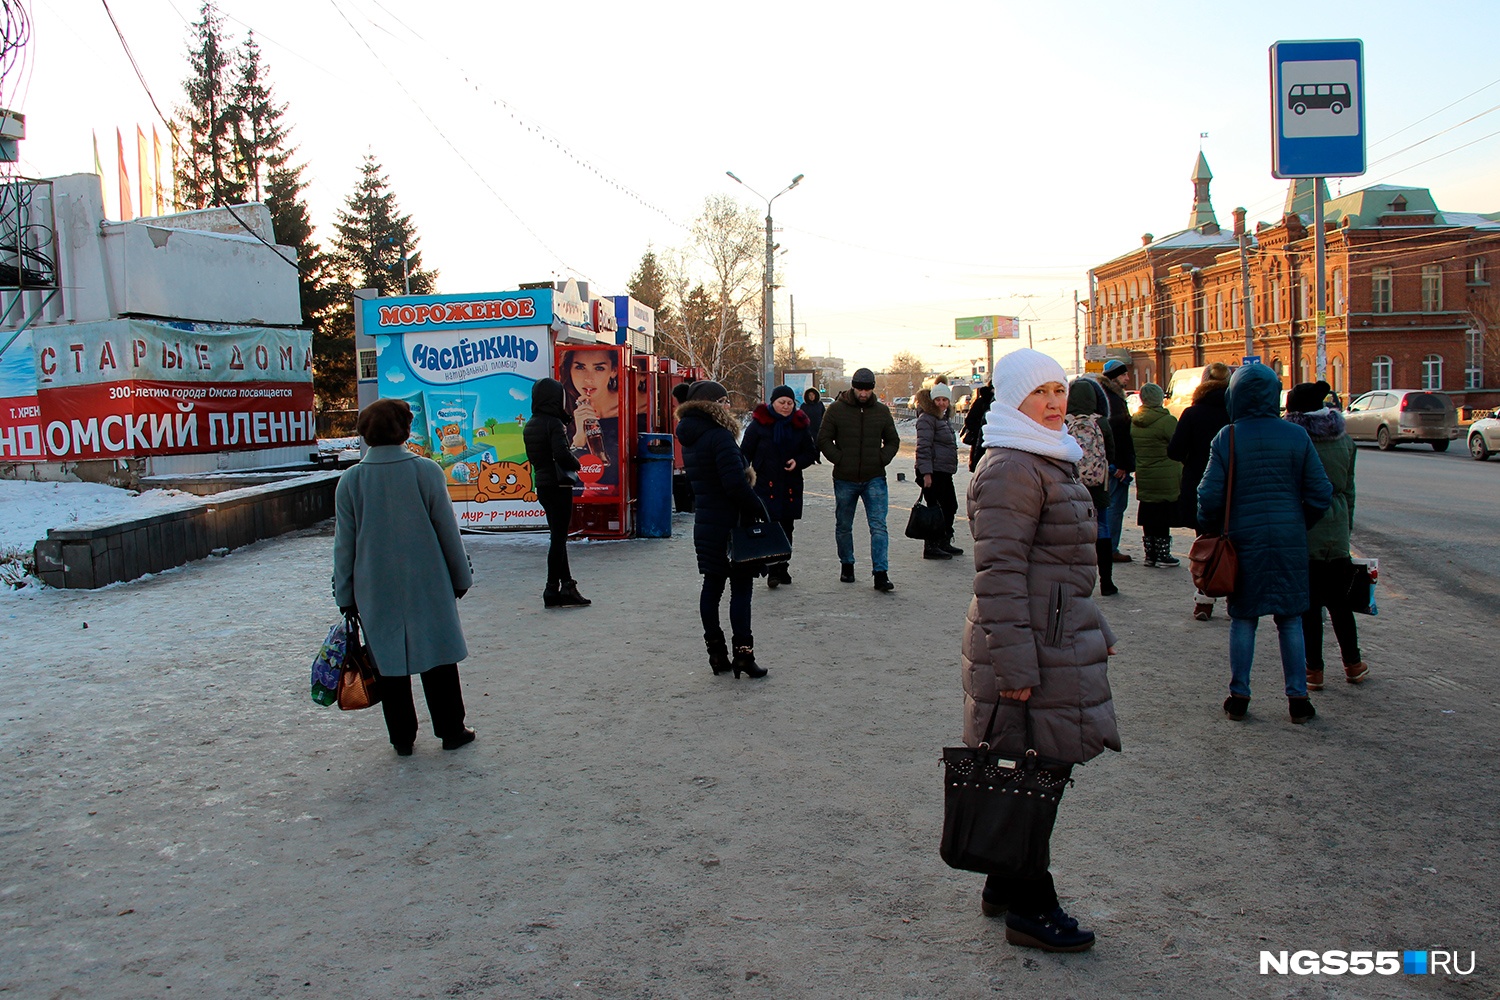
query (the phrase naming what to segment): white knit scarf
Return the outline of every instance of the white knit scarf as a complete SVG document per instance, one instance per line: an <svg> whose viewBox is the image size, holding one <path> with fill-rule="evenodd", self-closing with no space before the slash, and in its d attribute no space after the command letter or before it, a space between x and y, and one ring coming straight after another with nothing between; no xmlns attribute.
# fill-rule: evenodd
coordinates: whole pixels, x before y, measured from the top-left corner
<svg viewBox="0 0 1500 1000"><path fill-rule="evenodd" d="M1065 429L1051 430L1022 414L1019 410L996 401L989 408L983 431L983 443L986 448L1010 448L1076 464L1083 456L1082 450L1074 438Z"/></svg>

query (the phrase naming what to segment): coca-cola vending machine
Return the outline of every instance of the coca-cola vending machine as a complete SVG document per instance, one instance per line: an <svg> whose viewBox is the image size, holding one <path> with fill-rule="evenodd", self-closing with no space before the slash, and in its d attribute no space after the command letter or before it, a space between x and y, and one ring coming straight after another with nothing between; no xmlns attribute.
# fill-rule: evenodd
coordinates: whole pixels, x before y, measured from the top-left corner
<svg viewBox="0 0 1500 1000"><path fill-rule="evenodd" d="M568 443L580 463L581 484L574 489L574 510L571 530L597 538L621 538L630 536L629 512L631 483L630 467L636 419L635 383L629 347L610 344L560 344L555 347L557 377L564 387Z"/></svg>

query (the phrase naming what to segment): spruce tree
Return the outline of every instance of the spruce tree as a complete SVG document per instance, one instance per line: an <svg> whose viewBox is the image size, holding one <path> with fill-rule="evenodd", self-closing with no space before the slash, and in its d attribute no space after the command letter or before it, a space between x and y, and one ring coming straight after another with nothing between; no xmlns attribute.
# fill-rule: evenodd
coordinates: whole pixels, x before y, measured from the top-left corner
<svg viewBox="0 0 1500 1000"><path fill-rule="evenodd" d="M287 132L282 122L288 105L276 101L261 58L261 51L251 31L241 49L235 66L232 90L231 125L239 174L245 181L251 200L260 201L271 171L284 165L293 151L286 148Z"/></svg>
<svg viewBox="0 0 1500 1000"><path fill-rule="evenodd" d="M200 11L200 21L193 26L193 41L188 51L191 74L183 83L186 103L178 108L178 135L184 147L180 150L175 182L179 202L189 209L243 202L246 188L234 147L234 123L236 115L229 84L229 55L225 43L222 18L212 0L205 0Z"/></svg>
<svg viewBox="0 0 1500 1000"><path fill-rule="evenodd" d="M418 236L409 216L400 213L395 196L374 155L367 152L361 171L361 179L337 216L331 256L339 282L349 293L358 288L377 288L383 296L403 294L403 251L406 256L405 272L412 295L431 294L435 287L437 272L423 270Z"/></svg>

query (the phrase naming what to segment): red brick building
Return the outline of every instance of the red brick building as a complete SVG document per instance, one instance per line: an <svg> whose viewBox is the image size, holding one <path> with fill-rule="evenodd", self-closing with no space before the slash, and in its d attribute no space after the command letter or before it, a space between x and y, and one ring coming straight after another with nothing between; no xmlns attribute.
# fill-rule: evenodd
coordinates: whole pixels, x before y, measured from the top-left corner
<svg viewBox="0 0 1500 1000"><path fill-rule="evenodd" d="M1376 388L1428 388L1449 391L1461 407L1500 406L1500 297L1490 283L1491 268L1500 266L1500 214L1442 212L1427 189L1377 184L1331 200L1325 193L1327 379L1346 398ZM1237 208L1233 233L1220 229L1209 196L1211 173L1201 152L1193 173L1194 205L1187 228L1160 239L1146 233L1139 248L1092 269L1089 341L1130 362L1136 382L1167 384L1173 371L1219 361L1237 365L1245 352L1246 309L1239 237L1245 213ZM1292 181L1279 222L1258 224L1245 239L1254 352L1280 373L1286 386L1316 377L1316 323L1312 181Z"/></svg>

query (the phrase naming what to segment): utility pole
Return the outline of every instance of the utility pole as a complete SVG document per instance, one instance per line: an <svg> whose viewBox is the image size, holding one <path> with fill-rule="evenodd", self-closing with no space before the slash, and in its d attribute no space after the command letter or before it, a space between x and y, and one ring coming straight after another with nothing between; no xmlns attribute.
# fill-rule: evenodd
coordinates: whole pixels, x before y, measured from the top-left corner
<svg viewBox="0 0 1500 1000"><path fill-rule="evenodd" d="M1323 178L1314 178L1314 202L1316 297L1316 355L1315 380L1325 380L1327 375L1326 340L1327 331L1325 273L1325 231L1323 192L1324 182Z"/></svg>
<svg viewBox="0 0 1500 1000"><path fill-rule="evenodd" d="M767 209L765 220L765 265L763 311L764 326L762 359L763 369L763 387L762 398L768 401L771 392L774 388L774 335L773 312L774 280L774 252L776 248L773 238L772 204L779 197L797 186L805 176L797 174L788 185L770 198L766 198L747 185L731 171L726 171L726 175L766 201Z"/></svg>
<svg viewBox="0 0 1500 1000"><path fill-rule="evenodd" d="M1075 288L1073 292L1073 300L1074 308L1073 313L1075 348L1075 361L1074 374L1081 374L1082 370L1081 356L1080 329L1078 318L1078 311L1079 303L1078 294Z"/></svg>
<svg viewBox="0 0 1500 1000"><path fill-rule="evenodd" d="M1245 336L1244 357L1254 356L1253 333L1253 299L1251 294L1250 273L1248 261L1248 237L1246 221L1246 210L1241 206L1233 211L1235 234L1238 240L1241 273Z"/></svg>
<svg viewBox="0 0 1500 1000"><path fill-rule="evenodd" d="M795 333L795 314L794 295L789 295L789 356L791 363L795 364L796 358Z"/></svg>
<svg viewBox="0 0 1500 1000"><path fill-rule="evenodd" d="M1034 349L1032 334L1032 324L1028 322L1027 329L1028 349Z"/></svg>

